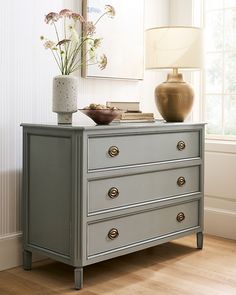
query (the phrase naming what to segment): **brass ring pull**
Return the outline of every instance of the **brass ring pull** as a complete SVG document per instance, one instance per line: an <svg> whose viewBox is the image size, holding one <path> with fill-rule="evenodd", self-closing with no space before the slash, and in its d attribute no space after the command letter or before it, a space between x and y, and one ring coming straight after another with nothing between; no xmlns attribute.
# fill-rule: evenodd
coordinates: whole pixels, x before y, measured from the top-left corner
<svg viewBox="0 0 236 295"><path fill-rule="evenodd" d="M111 187L113 188L110 188L108 192L108 196L112 199L117 198L119 195L119 190L115 187Z"/></svg>
<svg viewBox="0 0 236 295"><path fill-rule="evenodd" d="M185 178L182 176L178 178L177 181L178 186L180 187L184 186L184 185L186 182Z"/></svg>
<svg viewBox="0 0 236 295"><path fill-rule="evenodd" d="M178 213L176 218L178 222L182 222L185 218L185 216L183 212L179 212L181 213Z"/></svg>
<svg viewBox="0 0 236 295"><path fill-rule="evenodd" d="M183 141L179 141L177 144L177 149L180 151L184 150L186 146L185 142Z"/></svg>
<svg viewBox="0 0 236 295"><path fill-rule="evenodd" d="M116 228L112 228L108 233L108 238L112 240L113 240L119 236L119 233L117 229Z"/></svg>
<svg viewBox="0 0 236 295"><path fill-rule="evenodd" d="M108 151L108 153L110 157L114 157L119 155L119 148L116 146L111 146Z"/></svg>

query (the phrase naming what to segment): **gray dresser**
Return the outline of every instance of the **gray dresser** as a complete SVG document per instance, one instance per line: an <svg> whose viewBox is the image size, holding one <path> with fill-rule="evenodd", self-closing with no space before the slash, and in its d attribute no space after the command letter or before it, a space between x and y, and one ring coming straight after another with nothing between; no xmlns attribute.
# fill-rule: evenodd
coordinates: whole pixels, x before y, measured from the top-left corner
<svg viewBox="0 0 236 295"><path fill-rule="evenodd" d="M23 205L24 269L31 269L32 252L38 252L54 259L75 267L75 289L82 288L84 266L160 244L187 235L195 233L197 237L197 246L200 250L203 245L203 208L204 184L203 180L204 166L204 124L168 123L121 123L114 124L107 126L63 126L23 124Z"/></svg>

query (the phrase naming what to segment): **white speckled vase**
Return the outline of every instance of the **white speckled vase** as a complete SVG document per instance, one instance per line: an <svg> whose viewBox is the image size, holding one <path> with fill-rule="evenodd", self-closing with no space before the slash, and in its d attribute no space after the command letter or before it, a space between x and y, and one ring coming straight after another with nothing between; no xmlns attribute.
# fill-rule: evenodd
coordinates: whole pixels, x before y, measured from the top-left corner
<svg viewBox="0 0 236 295"><path fill-rule="evenodd" d="M53 78L53 112L56 112L58 115L58 124L71 124L72 122L72 113L76 112L77 111L77 107L78 85L78 80L79 79L74 76L66 75L60 75Z"/></svg>

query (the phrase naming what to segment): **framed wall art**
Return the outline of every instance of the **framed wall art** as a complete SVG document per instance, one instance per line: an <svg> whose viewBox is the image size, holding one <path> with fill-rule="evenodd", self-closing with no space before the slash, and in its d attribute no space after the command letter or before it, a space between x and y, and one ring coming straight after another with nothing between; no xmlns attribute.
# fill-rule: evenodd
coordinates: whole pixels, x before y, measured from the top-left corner
<svg viewBox="0 0 236 295"><path fill-rule="evenodd" d="M100 70L96 65L85 65L82 69L82 76L86 78L92 77L121 79L138 80L143 80L144 62L144 0L83 0L83 15L87 21L95 22L104 10L105 5L112 5L115 9L115 17L111 19L104 18L96 26L96 36L103 38L101 44L97 51L98 55L106 54L108 62L106 67L104 70Z"/></svg>

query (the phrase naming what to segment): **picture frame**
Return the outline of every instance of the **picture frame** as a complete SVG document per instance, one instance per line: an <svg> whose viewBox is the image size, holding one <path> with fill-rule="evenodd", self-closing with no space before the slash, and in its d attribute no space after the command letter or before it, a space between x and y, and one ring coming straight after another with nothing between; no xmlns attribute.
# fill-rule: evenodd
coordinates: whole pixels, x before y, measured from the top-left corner
<svg viewBox="0 0 236 295"><path fill-rule="evenodd" d="M82 68L82 77L87 78L106 78L117 79L142 80L144 72L144 0L87 0L83 0L83 15L86 20L89 21L95 22L104 11L105 5L112 5L115 9L116 13L113 19L104 19L96 25L96 35L98 38L102 38L101 46L97 49L98 56L105 54L107 57L108 62L106 67L104 70L100 70L97 65L88 65L85 63Z"/></svg>

